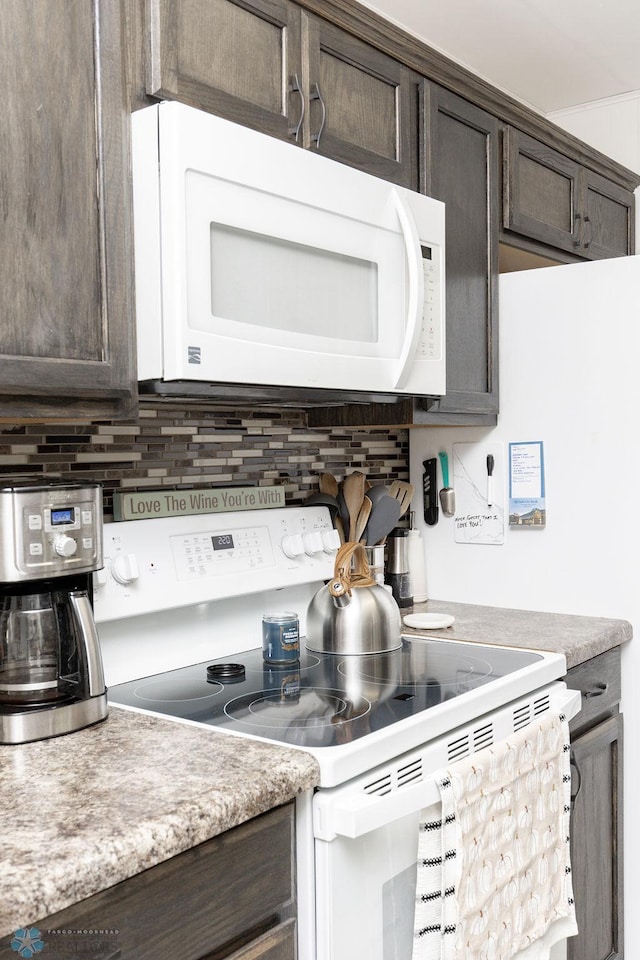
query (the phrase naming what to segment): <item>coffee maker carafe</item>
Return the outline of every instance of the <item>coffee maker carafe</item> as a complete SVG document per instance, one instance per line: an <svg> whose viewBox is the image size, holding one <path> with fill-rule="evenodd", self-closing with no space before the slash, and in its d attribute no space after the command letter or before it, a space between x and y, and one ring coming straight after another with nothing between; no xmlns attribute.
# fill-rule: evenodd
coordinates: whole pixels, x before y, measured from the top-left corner
<svg viewBox="0 0 640 960"><path fill-rule="evenodd" d="M102 509L100 485L94 484L55 486L15 485L0 488L0 743L22 743L66 734L106 718L107 700L99 643L92 608L92 574L102 566Z"/></svg>

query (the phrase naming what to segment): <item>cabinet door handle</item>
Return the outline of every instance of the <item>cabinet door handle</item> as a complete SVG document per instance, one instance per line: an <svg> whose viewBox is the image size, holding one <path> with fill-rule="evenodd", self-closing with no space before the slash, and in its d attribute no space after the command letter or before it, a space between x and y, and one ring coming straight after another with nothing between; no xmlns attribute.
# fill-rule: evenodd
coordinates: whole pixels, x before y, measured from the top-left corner
<svg viewBox="0 0 640 960"><path fill-rule="evenodd" d="M321 94L320 88L318 83L314 83L314 88L310 95L310 100L317 100L320 102L322 110L322 117L320 126L318 132L312 135L311 139L315 144L317 149L319 147L321 138L326 122L326 107L325 102Z"/></svg>
<svg viewBox="0 0 640 960"><path fill-rule="evenodd" d="M591 244L593 237L593 229L591 221L589 217L585 216L584 220L584 224L588 226L588 240L585 240L584 244L584 248L588 249Z"/></svg>
<svg viewBox="0 0 640 960"><path fill-rule="evenodd" d="M576 248L582 246L582 232L581 225L582 215L577 212L574 216L574 231L576 235L576 240L575 238L572 245Z"/></svg>
<svg viewBox="0 0 640 960"><path fill-rule="evenodd" d="M297 72L291 80L289 90L292 93L298 93L300 97L300 112L297 124L289 128L289 134L294 137L295 141L298 142L305 115L305 100L303 92L300 85Z"/></svg>
<svg viewBox="0 0 640 960"><path fill-rule="evenodd" d="M589 690L584 691L583 695L585 699L595 698L601 696L606 692L608 688L608 684L605 682L596 683L595 687Z"/></svg>
<svg viewBox="0 0 640 960"><path fill-rule="evenodd" d="M571 770L575 772L577 779L577 784L574 792L573 787L573 777L572 780L572 785L570 799L572 808L574 805L577 797L580 791L582 781L580 769L574 757L572 757L570 763Z"/></svg>

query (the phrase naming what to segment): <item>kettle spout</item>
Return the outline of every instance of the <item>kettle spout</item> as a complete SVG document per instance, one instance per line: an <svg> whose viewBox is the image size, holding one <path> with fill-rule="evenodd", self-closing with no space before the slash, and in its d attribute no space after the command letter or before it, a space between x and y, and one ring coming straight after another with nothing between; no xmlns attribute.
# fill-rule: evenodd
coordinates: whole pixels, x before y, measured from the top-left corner
<svg viewBox="0 0 640 960"><path fill-rule="evenodd" d="M336 579L329 584L329 591L332 597L335 607L340 608L347 607L351 602L351 597L350 592L341 579Z"/></svg>

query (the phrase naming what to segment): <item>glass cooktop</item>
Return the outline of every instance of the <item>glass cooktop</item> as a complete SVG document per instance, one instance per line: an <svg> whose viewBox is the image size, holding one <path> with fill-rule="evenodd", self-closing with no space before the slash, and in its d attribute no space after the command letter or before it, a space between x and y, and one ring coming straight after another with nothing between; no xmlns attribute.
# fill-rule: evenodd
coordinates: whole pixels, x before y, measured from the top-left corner
<svg viewBox="0 0 640 960"><path fill-rule="evenodd" d="M261 648L112 686L108 692L110 702L301 747L330 747L353 741L452 700L542 660L542 656L531 651L433 639L403 638L402 647L389 653L347 657L316 653L303 648L299 662L281 667L264 663Z"/></svg>

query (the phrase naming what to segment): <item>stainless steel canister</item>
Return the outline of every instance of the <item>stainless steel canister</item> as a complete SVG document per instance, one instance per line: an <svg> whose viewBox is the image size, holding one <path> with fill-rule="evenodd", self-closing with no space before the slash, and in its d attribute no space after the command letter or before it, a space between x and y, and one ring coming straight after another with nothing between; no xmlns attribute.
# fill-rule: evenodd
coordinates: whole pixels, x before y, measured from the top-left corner
<svg viewBox="0 0 640 960"><path fill-rule="evenodd" d="M409 531L404 528L395 528L387 538L387 556L385 582L391 586L394 598L400 608L412 606L413 602L409 563L408 535Z"/></svg>

